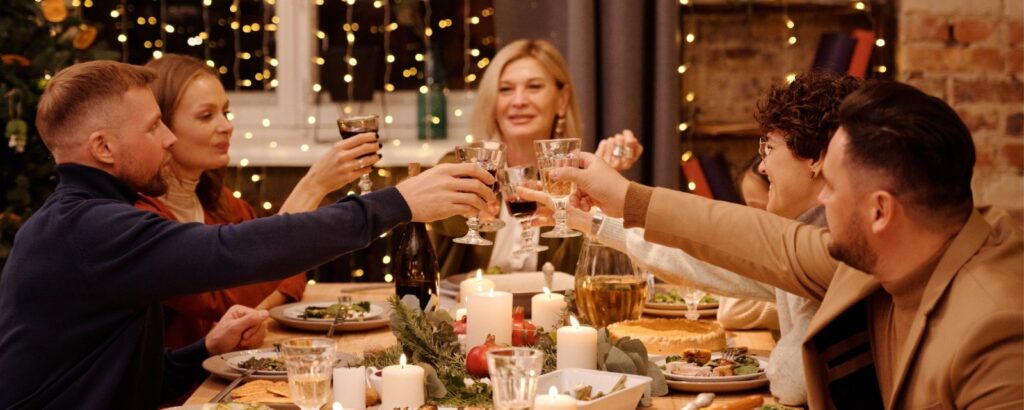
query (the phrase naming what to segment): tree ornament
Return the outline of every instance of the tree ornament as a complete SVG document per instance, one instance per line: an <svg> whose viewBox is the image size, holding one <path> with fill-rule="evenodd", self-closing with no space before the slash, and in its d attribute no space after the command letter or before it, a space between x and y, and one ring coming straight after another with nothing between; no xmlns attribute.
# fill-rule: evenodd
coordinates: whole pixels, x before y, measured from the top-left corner
<svg viewBox="0 0 1024 410"><path fill-rule="evenodd" d="M52 23L58 23L64 21L68 15L68 10L63 0L43 0L42 7L43 14L46 20Z"/></svg>
<svg viewBox="0 0 1024 410"><path fill-rule="evenodd" d="M84 50L90 47L94 42L99 31L94 27L88 25L82 24L75 36L72 43L74 48L80 50Z"/></svg>
<svg viewBox="0 0 1024 410"><path fill-rule="evenodd" d="M18 119L13 119L8 121L5 128L5 134L8 138L8 146L13 149L18 153L24 153L27 140L28 125L24 120Z"/></svg>
<svg viewBox="0 0 1024 410"><path fill-rule="evenodd" d="M0 56L0 60L2 60L3 64L17 65L23 67L28 67L31 63L29 59L22 55L16 54L5 54Z"/></svg>

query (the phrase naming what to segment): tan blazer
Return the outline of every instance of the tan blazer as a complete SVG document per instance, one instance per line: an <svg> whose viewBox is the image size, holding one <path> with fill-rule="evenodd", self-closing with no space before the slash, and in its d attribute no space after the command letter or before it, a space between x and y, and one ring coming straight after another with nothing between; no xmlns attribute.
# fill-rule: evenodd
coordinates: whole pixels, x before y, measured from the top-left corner
<svg viewBox="0 0 1024 410"><path fill-rule="evenodd" d="M827 229L816 228L751 208L711 200L676 191L632 185L627 196L627 226L644 226L647 240L683 249L699 258L782 289L823 302L809 327L803 350L809 405L812 409L885 407L890 408L1024 408L1024 243L1020 232L1007 221L1004 213L976 209L940 259L925 288L920 305L903 346L873 346L868 330L871 300L885 291L872 276L831 259L827 249L831 239ZM881 348L894 352L892 395L881 398L873 357ZM646 213L629 210L645 204Z"/></svg>

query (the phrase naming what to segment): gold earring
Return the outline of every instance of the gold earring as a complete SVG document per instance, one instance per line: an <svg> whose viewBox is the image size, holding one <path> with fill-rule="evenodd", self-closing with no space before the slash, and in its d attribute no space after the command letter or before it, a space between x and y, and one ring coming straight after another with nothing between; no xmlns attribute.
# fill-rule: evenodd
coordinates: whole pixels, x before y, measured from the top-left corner
<svg viewBox="0 0 1024 410"><path fill-rule="evenodd" d="M554 135L555 133L555 138L560 139L564 137L565 131L565 123L566 121L563 115L558 115L555 126Z"/></svg>

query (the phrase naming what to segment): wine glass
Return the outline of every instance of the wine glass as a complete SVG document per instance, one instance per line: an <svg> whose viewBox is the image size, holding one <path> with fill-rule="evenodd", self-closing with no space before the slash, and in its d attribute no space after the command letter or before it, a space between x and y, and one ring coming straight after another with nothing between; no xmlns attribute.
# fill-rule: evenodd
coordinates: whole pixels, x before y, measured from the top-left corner
<svg viewBox="0 0 1024 410"><path fill-rule="evenodd" d="M500 166L504 164L505 153L504 144L493 145L485 147L462 146L456 147L455 152L457 160L463 163L470 163L475 164L488 172L495 177ZM467 226L469 230L465 236L453 240L455 243L486 246L493 245L493 242L480 236L478 230L480 226L479 213L472 215L467 218ZM491 189L497 189L499 185L496 180Z"/></svg>
<svg viewBox="0 0 1024 410"><path fill-rule="evenodd" d="M699 319L700 313L696 310L700 302L706 294L706 292L698 288L690 286L685 286L680 289L682 297L687 307L687 312L685 315L686 319L695 320Z"/></svg>
<svg viewBox="0 0 1024 410"><path fill-rule="evenodd" d="M331 382L335 359L335 342L331 339L319 337L306 337L286 340L281 347L282 354L287 370L289 388L293 402L303 410L312 410L319 409L326 403L331 392Z"/></svg>
<svg viewBox="0 0 1024 410"><path fill-rule="evenodd" d="M506 226L505 222L498 218L482 221L478 231L481 232L495 232L502 229ZM504 152L506 148L505 144L497 141L486 140L484 141L476 141L469 144L470 147L497 149ZM507 155L503 154L502 162L499 166L499 168L504 168ZM496 195L500 190L498 184L495 188Z"/></svg>
<svg viewBox="0 0 1024 410"><path fill-rule="evenodd" d="M342 118L337 121L340 134L342 139L346 139L361 133L366 133L370 132L377 133L379 129L379 120L377 115L365 115L361 116L355 116ZM360 177L358 185L361 191L362 196L371 192L372 184L369 174L365 174Z"/></svg>
<svg viewBox="0 0 1024 410"><path fill-rule="evenodd" d="M578 156L580 149L581 140L577 138L568 139L554 139L534 141L538 165L540 168L544 189L551 198L556 208L554 229L540 235L547 238L566 238L578 236L582 234L568 228L566 222L566 208L570 197L575 190L575 183L568 181L552 182L548 176L551 170L561 167L578 167Z"/></svg>
<svg viewBox="0 0 1024 410"><path fill-rule="evenodd" d="M536 187L538 175L536 167L530 166L516 166L514 167L505 167L498 173L501 186L502 196L507 207L509 214L516 218L522 228L521 247L513 253L519 255L527 253L538 253L550 248L543 246L534 241L531 223L538 206L537 202L524 199L518 195L516 191L518 187L523 186L531 189Z"/></svg>
<svg viewBox="0 0 1024 410"><path fill-rule="evenodd" d="M575 302L579 313L598 328L621 321L639 319L642 313L649 289L645 272L627 255L588 237L584 241L583 247L575 271Z"/></svg>

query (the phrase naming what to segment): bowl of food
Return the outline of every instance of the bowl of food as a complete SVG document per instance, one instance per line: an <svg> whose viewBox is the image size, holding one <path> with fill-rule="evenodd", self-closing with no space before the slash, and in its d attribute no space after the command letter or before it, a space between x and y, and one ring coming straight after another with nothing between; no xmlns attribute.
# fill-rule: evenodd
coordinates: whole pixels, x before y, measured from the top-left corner
<svg viewBox="0 0 1024 410"><path fill-rule="evenodd" d="M652 381L649 377L635 375L583 369L563 369L539 376L536 394L547 394L552 386L560 393L568 395L577 399L577 408L581 410L615 410L636 408L645 391Z"/></svg>

